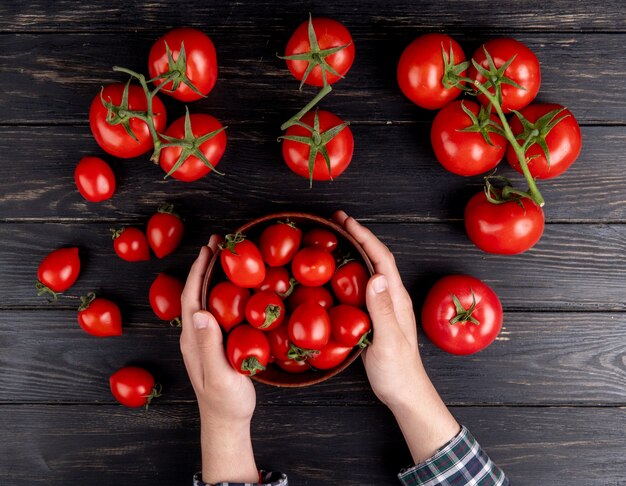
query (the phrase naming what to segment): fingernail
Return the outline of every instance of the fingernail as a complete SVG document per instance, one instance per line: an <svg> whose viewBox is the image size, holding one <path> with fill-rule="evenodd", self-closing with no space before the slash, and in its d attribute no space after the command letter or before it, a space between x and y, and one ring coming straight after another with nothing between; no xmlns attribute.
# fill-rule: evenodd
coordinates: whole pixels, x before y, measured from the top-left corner
<svg viewBox="0 0 626 486"><path fill-rule="evenodd" d="M387 290L388 286L387 280L385 276L384 275L380 275L374 279L372 286L375 293L379 294Z"/></svg>
<svg viewBox="0 0 626 486"><path fill-rule="evenodd" d="M203 329L208 327L209 323L209 317L203 313L199 312L197 312L193 314L193 319L194 327L197 329Z"/></svg>

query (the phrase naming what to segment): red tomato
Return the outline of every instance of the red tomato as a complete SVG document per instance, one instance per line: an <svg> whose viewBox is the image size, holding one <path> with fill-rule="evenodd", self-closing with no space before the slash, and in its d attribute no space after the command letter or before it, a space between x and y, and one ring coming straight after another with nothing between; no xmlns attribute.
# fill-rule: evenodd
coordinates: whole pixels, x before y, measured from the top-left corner
<svg viewBox="0 0 626 486"><path fill-rule="evenodd" d="M276 364L282 369L288 372L293 373L301 373L305 372L310 369L310 367L306 360L287 359L289 360L276 360Z"/></svg>
<svg viewBox="0 0 626 486"><path fill-rule="evenodd" d="M322 228L314 228L308 231L307 231L303 238L303 246L314 246L329 252L333 252L338 246L338 240L336 235L332 231Z"/></svg>
<svg viewBox="0 0 626 486"><path fill-rule="evenodd" d="M145 234L139 229L132 227L127 227L117 230L113 230L114 249L117 255L122 259L130 262L150 260L150 254L149 245Z"/></svg>
<svg viewBox="0 0 626 486"><path fill-rule="evenodd" d="M519 202L511 201L500 204L490 203L482 191L471 198L465 209L465 227L469 237L476 246L487 253L502 254L516 254L524 252L533 247L540 239L544 229L544 212L538 205L528 198L522 198Z"/></svg>
<svg viewBox="0 0 626 486"><path fill-rule="evenodd" d="M285 316L285 307L281 298L273 292L269 291L261 291L251 296L246 305L245 312L246 318L249 324L261 330L266 331L277 328L283 323Z"/></svg>
<svg viewBox="0 0 626 486"><path fill-rule="evenodd" d="M231 282L226 281L218 284L212 289L209 295L209 309L223 329L228 332L235 326L243 322L245 318L245 307L250 297L250 290L239 287Z"/></svg>
<svg viewBox="0 0 626 486"><path fill-rule="evenodd" d="M287 301L289 311L293 312L297 307L306 302L314 302L318 304L328 311L334 304L334 300L332 295L325 287L317 287L297 286Z"/></svg>
<svg viewBox="0 0 626 486"><path fill-rule="evenodd" d="M433 33L420 36L416 39L405 49L400 58L397 70L397 78L401 91L414 103L423 108L432 110L441 108L460 95L461 91L458 87L446 88L443 83L445 68L443 52L449 57L452 50L454 65L465 62L465 55L459 44L447 35ZM465 71L458 74L464 77Z"/></svg>
<svg viewBox="0 0 626 486"><path fill-rule="evenodd" d="M99 202L111 198L115 192L116 186L115 176L111 168L105 161L98 157L86 156L80 160L75 169L74 176L76 185L82 197L91 202Z"/></svg>
<svg viewBox="0 0 626 486"><path fill-rule="evenodd" d="M331 285L337 299L343 304L347 304L358 307L362 307L365 305L366 287L369 280L369 274L367 270L361 263L355 261L351 261L336 270L331 280Z"/></svg>
<svg viewBox="0 0 626 486"><path fill-rule="evenodd" d="M221 245L222 250L220 256L221 263L227 278L237 285L244 288L254 288L260 286L265 278L266 272L261 253L256 245L247 239L242 234L238 233L236 235L226 235L226 242Z"/></svg>
<svg viewBox="0 0 626 486"><path fill-rule="evenodd" d="M330 310L329 314L332 338L339 344L350 347L359 346L363 348L367 347L370 343L369 338L371 327L371 322L367 314L359 308L349 305L338 305Z"/></svg>
<svg viewBox="0 0 626 486"><path fill-rule="evenodd" d="M303 285L314 287L323 285L329 281L335 272L335 260L331 254L319 248L313 247L308 247L299 251L294 258L292 264L292 272L297 281Z"/></svg>
<svg viewBox="0 0 626 486"><path fill-rule="evenodd" d="M466 275L453 275L442 278L429 291L422 310L422 325L425 332L431 341L443 350L456 355L465 355L475 353L489 346L495 339L501 330L503 313L501 303L493 290L479 279Z"/></svg>
<svg viewBox="0 0 626 486"><path fill-rule="evenodd" d="M331 334L330 321L328 314L324 308L315 302L305 302L295 309L288 323L288 331L291 342L301 348L308 350L321 350L328 342Z"/></svg>
<svg viewBox="0 0 626 486"><path fill-rule="evenodd" d="M180 325L181 307L181 296L185 285L178 279L163 273L159 273L149 289L149 299L152 309L159 319L172 322L173 324Z"/></svg>
<svg viewBox="0 0 626 486"><path fill-rule="evenodd" d="M502 67L507 61L515 56L513 61L504 72L504 76L519 84L523 89L505 83L501 83L502 101L502 108L505 114L513 110L519 110L529 104L536 96L540 88L541 78L539 61L535 55L526 45L512 38L497 38L487 42L477 49L472 59L485 69L489 69L488 59L485 54L485 49L492 58L496 68ZM468 77L485 84L486 79L472 64L468 71ZM479 95L478 99L485 107L490 103L483 95ZM488 91L494 93L493 86ZM492 111L496 110L492 106Z"/></svg>
<svg viewBox="0 0 626 486"><path fill-rule="evenodd" d="M234 328L228 335L227 344L227 355L230 363L233 368L240 373L246 375L253 375L261 371L265 370L270 358L270 347L265 333L247 324L243 324Z"/></svg>
<svg viewBox="0 0 626 486"><path fill-rule="evenodd" d="M184 225L180 217L174 213L172 205L165 205L159 209L158 212L151 217L147 225L147 238L150 246L158 258L163 258L176 250L182 240L184 232Z"/></svg>
<svg viewBox="0 0 626 486"><path fill-rule="evenodd" d="M82 301L78 314L78 322L81 328L89 334L100 337L114 336L118 336L122 334L122 319L120 309L113 301L103 298L96 297L96 294L92 292L81 299Z"/></svg>
<svg viewBox="0 0 626 486"><path fill-rule="evenodd" d="M481 132L466 132L461 131L474 125L473 120L463 111L463 106L478 117L481 105L471 101L464 100L450 103L438 112L433 122L431 130L431 143L438 160L445 169L457 175L470 176L481 174L495 168L502 159L504 155L507 143L504 137L496 133L487 133L492 145L488 143ZM490 114L489 118L500 126L496 114Z"/></svg>
<svg viewBox="0 0 626 486"><path fill-rule="evenodd" d="M201 31L191 28L178 28L170 31L154 43L149 54L148 66L150 78L171 75L173 82L169 82L161 88L162 92L182 101L187 102L198 100L209 93L216 83L218 68L215 48L210 38ZM153 81L156 86L163 84L163 79ZM185 59L181 59L181 52L184 46ZM168 55L167 48L169 48L171 59Z"/></svg>
<svg viewBox="0 0 626 486"><path fill-rule="evenodd" d="M259 287L255 289L255 292L266 291L276 292L281 298L285 298L292 294L295 284L295 279L291 278L288 270L283 267L268 267L266 270L266 274L265 278Z"/></svg>
<svg viewBox="0 0 626 486"><path fill-rule="evenodd" d="M351 162L354 149L354 140L350 127L346 126L324 145L330 161L330 170L322 153L317 146L313 149L317 151L312 173L312 179L318 181L328 181L341 175L347 168ZM282 150L283 157L288 167L295 173L308 179L310 178L309 158L312 147L308 144L284 138ZM301 118L301 122L314 128L314 119L317 113L319 120L319 128L320 136L324 136L325 132L344 123L342 119L325 110L310 111ZM312 134L311 130L299 125L292 125L285 133L286 138L292 136L310 138Z"/></svg>
<svg viewBox="0 0 626 486"><path fill-rule="evenodd" d="M289 339L288 326L280 326L267 332L267 336L270 348L271 354L277 361L285 361L290 359L288 354L291 348L291 343Z"/></svg>
<svg viewBox="0 0 626 486"><path fill-rule="evenodd" d="M335 367L345 360L352 350L354 348L335 342L332 338L319 352L313 354L307 358L308 363L313 367L317 369L324 369L322 370L330 369Z"/></svg>
<svg viewBox="0 0 626 486"><path fill-rule="evenodd" d="M128 407L135 408L144 406L147 408L153 399L161 396L161 389L160 385L155 385L155 381L153 377L149 372L142 368L132 366L128 366L120 369L109 377L110 388L113 395L118 402Z"/></svg>
<svg viewBox="0 0 626 486"><path fill-rule="evenodd" d="M194 137L199 138L221 129L221 131L199 145L199 150L211 165L215 168L218 164L225 151L227 140L223 125L215 118L207 114L190 114L191 134L185 132L185 117L181 117L169 126L165 132L165 136L181 140L187 137ZM191 155L170 175L175 179L186 182L196 181L214 170L202 160L195 155ZM170 146L161 150L159 161L161 167L167 174L174 168L183 150L181 146ZM193 143L191 139L187 143Z"/></svg>
<svg viewBox="0 0 626 486"><path fill-rule="evenodd" d="M38 295L42 295L46 293L50 294L52 303L58 299L57 294L69 289L76 281L80 272L81 264L80 265L79 251L77 247L61 248L49 253L39 265L37 273L38 281L35 285Z"/></svg>
<svg viewBox="0 0 626 486"><path fill-rule="evenodd" d="M259 238L259 247L264 260L268 266L273 267L283 266L290 262L299 248L302 237L302 231L291 222L283 223L279 222L264 229Z"/></svg>
<svg viewBox="0 0 626 486"><path fill-rule="evenodd" d="M332 19L319 17L311 19L320 51L343 46L347 47L324 57L324 61L340 76L334 74L326 69L326 77L328 84L332 84L341 79L349 70L353 63L355 55L355 48L349 31L344 25ZM308 33L309 21L305 21L294 32L286 47L285 56L290 56L312 52ZM302 80L309 65L309 60L291 60L287 59L287 66L296 79ZM309 85L320 87L324 85L322 73L322 69L318 63L307 76L304 82Z"/></svg>
<svg viewBox="0 0 626 486"><path fill-rule="evenodd" d="M555 177L566 171L579 156L582 146L581 132L578 122L570 111L557 104L546 104L542 103L531 105L521 110L521 114L530 122L534 123L543 116L555 110L564 110L555 117L555 121L560 120L545 136L545 140L550 156L549 164L544 153L539 144L535 143L526 150L526 158L528 162L528 166L533 178L546 179ZM522 173L517 156L510 144L507 150L507 159L510 165L517 171ZM522 123L515 115L510 122L511 129L515 135L523 133Z"/></svg>
<svg viewBox="0 0 626 486"><path fill-rule="evenodd" d="M105 86L103 91L95 96L92 102L89 115L90 127L95 140L104 151L114 156L122 158L130 158L139 156L150 150L153 146L153 140L147 124L136 117L120 116L125 121L117 124L112 124L107 121L108 108L102 104L102 99L117 106L121 105L125 84L118 83ZM126 108L122 107L121 111L147 111L147 101L143 89L135 85L129 85L128 94L128 104ZM164 105L156 95L153 99L154 124L157 132L161 133L166 127L166 113ZM136 140L125 131L124 124L127 124L130 130L135 136Z"/></svg>

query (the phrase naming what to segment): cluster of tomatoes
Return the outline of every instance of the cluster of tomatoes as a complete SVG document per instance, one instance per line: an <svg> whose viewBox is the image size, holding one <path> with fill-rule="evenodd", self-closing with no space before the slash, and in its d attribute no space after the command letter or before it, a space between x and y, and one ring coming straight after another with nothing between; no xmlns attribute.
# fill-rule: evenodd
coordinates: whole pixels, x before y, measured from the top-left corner
<svg viewBox="0 0 626 486"><path fill-rule="evenodd" d="M431 127L431 142L438 161L450 172L465 176L477 175L493 170L505 156L513 168L524 175L529 185L529 192L516 191L503 177L487 177L486 191L476 194L465 208L465 226L470 239L483 251L499 254L516 254L526 251L539 241L544 229L543 200L534 180L554 178L567 170L579 155L581 148L581 133L578 123L570 111L557 104L532 103L539 90L541 79L540 66L537 57L527 46L512 38L493 39L482 45L468 63L460 45L449 36L441 34L427 34L416 39L405 49L398 64L397 77L402 92L418 106L428 109L439 109ZM454 101L463 91L477 97L477 102L469 100ZM492 182L506 182L505 188L497 189Z"/></svg>
<svg viewBox="0 0 626 486"><path fill-rule="evenodd" d="M313 227L304 233L291 221L269 224L260 234L257 244L240 233L229 235L221 246L220 261L226 280L219 282L211 289L208 299L209 309L228 336L226 343L227 356L234 369L243 374L252 375L264 370L271 361L287 372L300 373L312 369L328 370L335 367L345 360L355 346L367 347L372 324L365 310L365 290L370 274L360 261L342 259L339 252L337 236L327 228Z"/></svg>

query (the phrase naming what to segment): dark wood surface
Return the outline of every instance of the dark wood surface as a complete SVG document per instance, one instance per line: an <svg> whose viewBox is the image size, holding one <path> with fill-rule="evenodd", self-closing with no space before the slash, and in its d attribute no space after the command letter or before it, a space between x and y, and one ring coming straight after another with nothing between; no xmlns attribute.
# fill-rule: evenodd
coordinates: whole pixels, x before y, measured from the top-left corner
<svg viewBox="0 0 626 486"><path fill-rule="evenodd" d="M227 232L253 217L279 210L305 210L327 216L340 207L367 223L392 248L418 311L428 287L446 273L470 273L488 282L503 299L506 325L497 342L480 354L464 358L445 355L420 334L420 348L432 379L457 416L518 485L625 485L626 481L626 167L625 9L622 1L437 1L412 2L346 1L284 4L275 0L250 2L9 0L0 3L0 156L3 178L0 205L0 485L187 484L199 464L197 411L178 348L178 331L159 322L146 304L151 278L164 269L183 278L201 245L212 232ZM568 105L582 125L583 155L564 176L540 184L547 202L545 235L533 251L514 257L489 256L474 249L462 230L463 204L481 185L480 177L464 179L447 173L436 163L429 145L430 112L419 109L402 97L395 83L395 64L404 46L417 35L434 30L452 33L469 54L485 39L508 34L528 44L541 60L543 81L539 99ZM207 31L217 46L220 71L219 83L207 99L192 105L192 111L211 113L229 125L227 151L220 167L228 174L188 184L162 180L162 172L144 157L127 161L111 160L120 186L113 200L97 205L85 202L73 186L73 165L85 154L103 155L91 137L87 122L88 105L101 84L118 79L109 68L116 63L144 71L150 43L173 26L192 25ZM253 425L258 464L290 473L291 484L396 484L395 473L411 460L391 416L372 394L360 362L328 382L303 390L285 390L257 385L258 404ZM356 142L354 162L340 179L308 190L306 181L290 173L281 161L278 126L310 98L312 90L301 92L275 53L282 51L289 36L309 12L336 18L350 27L358 53L354 67L322 105L351 122ZM163 199L180 204L189 229L180 251L164 260L130 264L117 260L107 230L119 224L143 224ZM76 286L53 307L36 297L32 286L39 261L50 249L76 243L82 250L84 269ZM106 379L116 368L133 363L149 367L164 385L166 393L148 412L123 409L110 396ZM124 336L100 341L83 333L75 322L78 296L94 288L121 302L126 324ZM171 121L182 113L182 107L165 99ZM509 168L501 172L521 181Z"/></svg>

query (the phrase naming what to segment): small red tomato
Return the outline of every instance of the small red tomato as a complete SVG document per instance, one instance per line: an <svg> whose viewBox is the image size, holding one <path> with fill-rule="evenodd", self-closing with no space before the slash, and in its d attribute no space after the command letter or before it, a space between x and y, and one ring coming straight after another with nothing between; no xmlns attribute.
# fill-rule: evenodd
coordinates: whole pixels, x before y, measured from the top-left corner
<svg viewBox="0 0 626 486"><path fill-rule="evenodd" d="M261 285L255 289L255 292L264 291L268 290L277 293L281 298L285 298L290 295L295 287L295 279L291 278L288 270L283 267L268 267L266 270L266 275Z"/></svg>
<svg viewBox="0 0 626 486"><path fill-rule="evenodd" d="M173 212L173 205L164 205L149 220L147 226L147 238L150 246L158 258L163 258L176 250L182 240L184 232L184 225L179 215Z"/></svg>
<svg viewBox="0 0 626 486"><path fill-rule="evenodd" d="M282 300L276 293L269 291L261 291L251 296L246 305L245 311L246 319L250 325L263 331L267 331L279 327L284 320L285 314L285 308Z"/></svg>
<svg viewBox="0 0 626 486"><path fill-rule="evenodd" d="M270 348L271 354L277 361L285 361L290 359L289 354L288 354L291 348L291 344L289 339L288 326L280 326L267 332L267 336Z"/></svg>
<svg viewBox="0 0 626 486"><path fill-rule="evenodd" d="M115 176L111 168L105 161L98 157L86 156L80 160L75 169L74 176L76 185L82 197L91 202L99 202L111 198L115 192L116 186Z"/></svg>
<svg viewBox="0 0 626 486"><path fill-rule="evenodd" d="M282 361L277 359L275 362L280 368L288 372L293 373L302 373L310 370L310 366L308 364L306 360L298 360L294 359L282 360Z"/></svg>
<svg viewBox="0 0 626 486"><path fill-rule="evenodd" d="M331 325L331 330L332 338L338 343L344 346L354 347L358 345L362 348L367 347L370 343L369 338L371 327L371 322L367 314L359 308L349 305L337 305L330 310L329 314Z"/></svg>
<svg viewBox="0 0 626 486"><path fill-rule="evenodd" d="M250 290L239 287L231 282L226 281L218 284L212 289L209 295L209 310L223 329L228 332L235 326L243 322L245 318L245 307L250 297Z"/></svg>
<svg viewBox="0 0 626 486"><path fill-rule="evenodd" d="M128 407L135 408L144 406L147 408L153 399L161 396L161 388L159 384L155 385L155 381L153 377L149 372L142 368L132 366L128 366L120 369L111 376L109 380L111 392L118 402Z"/></svg>
<svg viewBox="0 0 626 486"><path fill-rule="evenodd" d="M297 286L287 301L289 311L292 312L303 303L308 302L314 302L318 304L328 311L333 306L334 302L332 295L325 287L317 287Z"/></svg>
<svg viewBox="0 0 626 486"><path fill-rule="evenodd" d="M232 367L241 374L248 375L253 375L261 371L265 370L270 358L270 347L265 333L247 324L236 326L229 334L227 340L227 356Z"/></svg>
<svg viewBox="0 0 626 486"><path fill-rule="evenodd" d="M151 79L171 75L174 79L161 88L161 92L181 101L188 102L201 99L209 93L216 83L218 68L215 48L213 43L207 35L196 29L184 27L171 30L153 44L149 54L148 68ZM156 86L163 84L163 79L153 81ZM184 56L181 55L184 47Z"/></svg>
<svg viewBox="0 0 626 486"><path fill-rule="evenodd" d="M335 271L335 260L331 254L319 248L313 247L308 247L299 251L294 258L292 264L292 272L297 281L303 285L314 287L323 285L331 279Z"/></svg>
<svg viewBox="0 0 626 486"><path fill-rule="evenodd" d="M431 341L443 350L456 355L465 355L475 353L489 346L495 339L501 330L503 313L501 304L495 292L483 282L476 278L466 275L451 275L441 279L432 287L427 296L422 311L422 327Z"/></svg>
<svg viewBox="0 0 626 486"><path fill-rule="evenodd" d="M335 367L345 360L352 350L354 348L338 343L332 339L317 353L313 353L307 360L310 366L314 368L323 370L330 369Z"/></svg>
<svg viewBox="0 0 626 486"><path fill-rule="evenodd" d="M40 264L37 273L38 281L35 285L38 295L50 294L52 303L58 299L57 294L69 289L75 282L79 275L81 266L79 255L79 249L76 247L58 249L48 254Z"/></svg>
<svg viewBox="0 0 626 486"><path fill-rule="evenodd" d="M327 344L330 338L330 320L327 312L318 304L314 302L306 302L295 309L289 321L288 329L290 340L298 347L308 350L320 350Z"/></svg>
<svg viewBox="0 0 626 486"><path fill-rule="evenodd" d="M283 266L290 262L298 250L301 242L302 234L301 230L292 223L288 222L284 223L279 222L264 229L259 238L259 247L264 260L268 266L273 267Z"/></svg>
<svg viewBox="0 0 626 486"><path fill-rule="evenodd" d="M150 304L155 314L162 320L169 321L173 324L180 326L181 307L181 296L185 285L178 279L163 273L159 273L151 285L149 292L149 298Z"/></svg>
<svg viewBox="0 0 626 486"><path fill-rule="evenodd" d="M266 270L261 253L257 246L240 233L232 235L226 235L225 242L220 245L221 249L220 260L224 271L228 279L238 286L245 288L254 288L260 286L264 280L266 275Z"/></svg>
<svg viewBox="0 0 626 486"><path fill-rule="evenodd" d="M331 280L331 285L337 299L343 304L347 304L358 307L362 307L365 305L366 287L369 280L369 274L365 267L360 263L355 261L351 261L336 270Z"/></svg>
<svg viewBox="0 0 626 486"><path fill-rule="evenodd" d="M133 227L126 227L116 230L111 230L114 243L114 249L117 255L122 259L129 262L142 261L150 260L150 254L149 245L145 234L137 228Z"/></svg>
<svg viewBox="0 0 626 486"><path fill-rule="evenodd" d="M93 292L81 298L82 302L78 310L78 322L81 328L89 334L100 337L117 336L122 335L122 319L119 307L113 301L103 298L97 297Z"/></svg>
<svg viewBox="0 0 626 486"><path fill-rule="evenodd" d="M321 228L314 228L306 232L303 239L303 246L307 247L312 246L317 247L329 252L333 252L338 246L338 240L336 235L332 231Z"/></svg>

